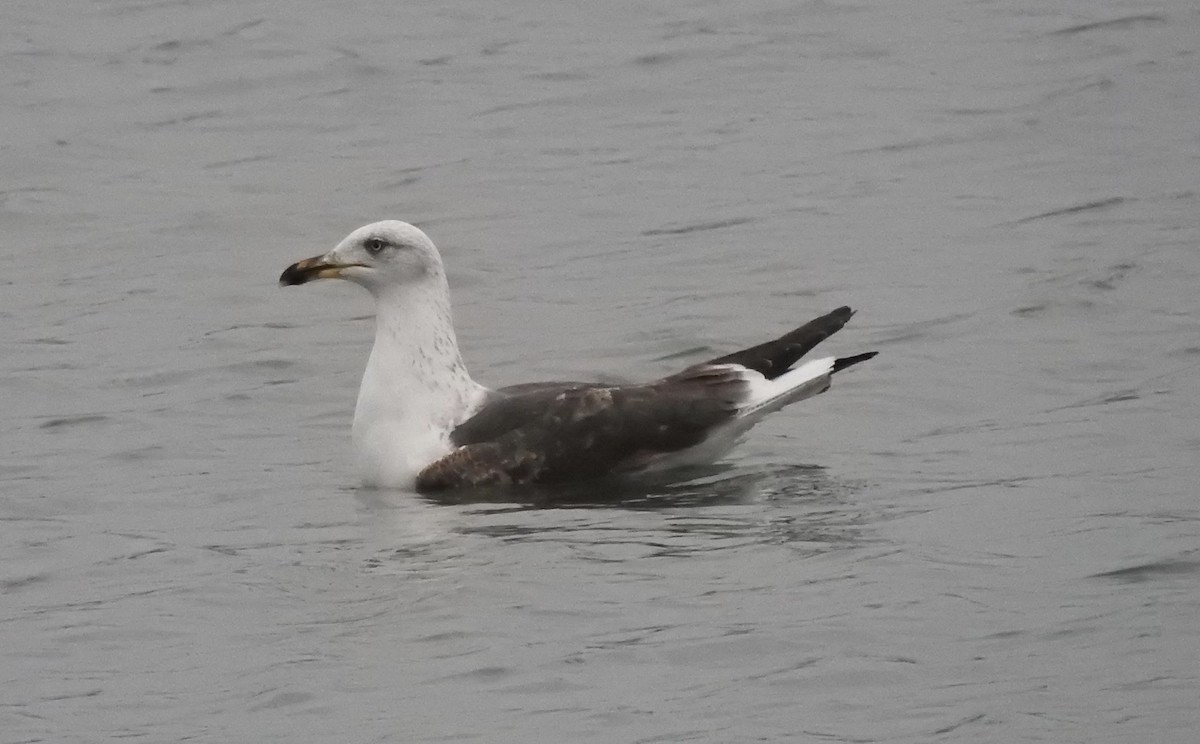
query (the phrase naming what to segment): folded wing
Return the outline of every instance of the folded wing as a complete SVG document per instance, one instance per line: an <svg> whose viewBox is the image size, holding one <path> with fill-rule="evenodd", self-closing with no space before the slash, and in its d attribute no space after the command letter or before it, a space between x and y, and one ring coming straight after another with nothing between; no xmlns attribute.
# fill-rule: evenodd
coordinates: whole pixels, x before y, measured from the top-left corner
<svg viewBox="0 0 1200 744"><path fill-rule="evenodd" d="M875 351L850 357L820 359L793 367L809 350L844 326L854 312L844 306L771 341L696 365L649 384L612 386L577 382L524 384L496 391L480 410L454 430L450 439L457 449L426 467L418 476L417 489L426 491L474 485L526 483L586 478L641 469L701 445L710 438L728 447L765 414L827 390L833 373L874 356ZM715 454L723 451L724 447L710 447Z"/></svg>

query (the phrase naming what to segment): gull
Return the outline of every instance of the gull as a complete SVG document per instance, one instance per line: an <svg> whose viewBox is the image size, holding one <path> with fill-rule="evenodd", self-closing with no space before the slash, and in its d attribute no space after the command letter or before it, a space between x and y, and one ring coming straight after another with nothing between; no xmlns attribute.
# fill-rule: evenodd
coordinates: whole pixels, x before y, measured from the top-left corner
<svg viewBox="0 0 1200 744"><path fill-rule="evenodd" d="M692 366L665 377L640 384L607 384L596 382L538 382L489 390L475 381L465 368L453 327L449 289L440 253L421 229L399 220L385 220L357 228L326 254L292 263L279 277L281 286L301 285L317 279L342 278L365 288L375 300L376 335L361 383L351 430L359 474L364 486L432 491L473 486L563 482L612 475L627 475L709 463L723 456L765 415L828 390L833 374L876 356L875 351L844 357L826 357L797 364L811 349L844 326L854 313L848 306L836 309L775 339Z"/></svg>

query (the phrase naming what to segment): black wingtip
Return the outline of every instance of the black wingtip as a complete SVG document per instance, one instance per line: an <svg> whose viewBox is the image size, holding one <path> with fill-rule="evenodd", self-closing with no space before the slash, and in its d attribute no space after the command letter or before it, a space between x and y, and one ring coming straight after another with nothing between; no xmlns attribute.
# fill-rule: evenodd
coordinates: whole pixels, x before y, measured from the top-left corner
<svg viewBox="0 0 1200 744"><path fill-rule="evenodd" d="M711 360L709 364L735 363L754 370L771 379L775 379L786 372L801 358L817 345L844 327L855 313L849 306L842 306L799 327L776 339Z"/></svg>
<svg viewBox="0 0 1200 744"><path fill-rule="evenodd" d="M851 366L870 359L876 356L879 352L873 351L853 356L836 359L832 371L834 373Z"/></svg>

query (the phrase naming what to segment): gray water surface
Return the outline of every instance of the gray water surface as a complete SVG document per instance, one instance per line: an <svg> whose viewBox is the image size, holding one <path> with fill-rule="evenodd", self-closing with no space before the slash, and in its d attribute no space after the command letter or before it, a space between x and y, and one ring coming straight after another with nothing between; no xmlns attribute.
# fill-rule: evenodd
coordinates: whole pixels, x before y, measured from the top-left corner
<svg viewBox="0 0 1200 744"><path fill-rule="evenodd" d="M0 742L930 742L1193 742L1200 723L1200 466L1200 13L1191 2L856 3L852 2L481 3L51 2L13 0L0 9L0 207L3 440L0 468ZM283 266L327 249L357 225L388 216L421 224L444 250L462 346L474 375L488 385L589 375L642 379L769 337L844 303L860 312L824 349L880 356L840 376L831 393L770 418L723 465L683 483L485 499L356 489L348 427L372 331L370 298L347 283L277 289Z"/></svg>

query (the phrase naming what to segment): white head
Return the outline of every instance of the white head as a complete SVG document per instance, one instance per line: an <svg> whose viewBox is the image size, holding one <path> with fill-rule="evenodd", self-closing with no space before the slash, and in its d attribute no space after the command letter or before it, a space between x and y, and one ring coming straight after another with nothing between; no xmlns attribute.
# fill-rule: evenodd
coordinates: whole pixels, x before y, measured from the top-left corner
<svg viewBox="0 0 1200 744"><path fill-rule="evenodd" d="M437 248L425 233L411 224L396 220L386 220L360 227L348 235L332 250L324 255L303 260L288 267L279 278L281 286L292 286L323 278L342 278L363 286L376 296L387 289L430 282L445 283L444 270Z"/></svg>

